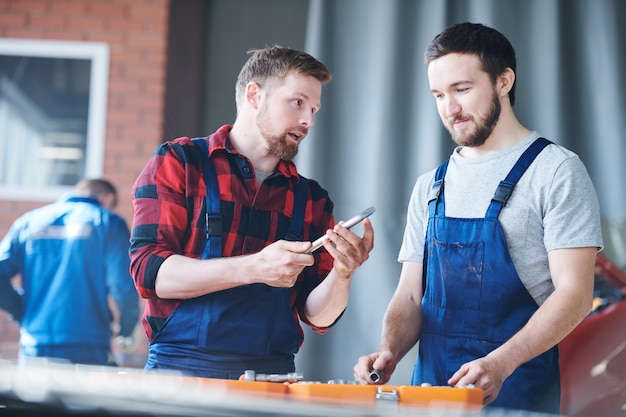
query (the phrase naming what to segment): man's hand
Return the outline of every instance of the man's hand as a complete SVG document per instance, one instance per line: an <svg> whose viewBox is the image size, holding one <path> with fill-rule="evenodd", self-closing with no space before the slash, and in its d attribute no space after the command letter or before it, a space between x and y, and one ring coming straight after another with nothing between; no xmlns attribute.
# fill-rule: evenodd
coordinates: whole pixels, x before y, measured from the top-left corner
<svg viewBox="0 0 626 417"><path fill-rule="evenodd" d="M313 255L302 253L311 247L311 242L294 242L281 240L268 245L255 255L258 259L254 261L258 266L259 274L258 281L274 287L290 288L294 285L299 275L305 267L313 265L314 261Z"/></svg>
<svg viewBox="0 0 626 417"><path fill-rule="evenodd" d="M504 371L502 366L498 365L496 361L486 356L464 364L460 368L447 382L452 386L457 386L462 387L472 385L484 391L484 404L486 405L494 401L497 397L504 381L510 374L508 371Z"/></svg>
<svg viewBox="0 0 626 417"><path fill-rule="evenodd" d="M115 338L115 342L117 346L124 350L130 350L134 348L135 346L135 340L133 336L127 336L129 337L122 336L118 336Z"/></svg>
<svg viewBox="0 0 626 417"><path fill-rule="evenodd" d="M355 381L364 384L384 384L388 382L396 367L396 363L391 352L387 351L383 351L361 356L358 360L353 369ZM378 371L378 379L375 381L371 379L371 374L374 370Z"/></svg>
<svg viewBox="0 0 626 417"><path fill-rule="evenodd" d="M343 227L341 222L335 225L334 229L326 231L329 238L324 243L324 248L334 257L334 269L341 276L348 277L369 258L369 254L373 248L374 242L374 233L372 225L368 218L362 221L364 232L363 237L360 237L348 229Z"/></svg>

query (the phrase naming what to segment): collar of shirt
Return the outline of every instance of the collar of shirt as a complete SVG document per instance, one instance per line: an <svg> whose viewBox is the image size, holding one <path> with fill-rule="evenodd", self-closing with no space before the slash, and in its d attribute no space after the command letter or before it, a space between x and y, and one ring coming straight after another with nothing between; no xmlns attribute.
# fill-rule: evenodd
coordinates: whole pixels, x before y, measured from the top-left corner
<svg viewBox="0 0 626 417"><path fill-rule="evenodd" d="M88 196L82 196L69 195L61 197L58 201L61 202L80 202L91 203L99 206L101 205L96 197Z"/></svg>
<svg viewBox="0 0 626 417"><path fill-rule="evenodd" d="M217 150L222 150L232 154L241 155L239 156L245 157L232 147L228 134L232 128L232 125L224 125L209 137L209 152L211 155ZM281 174L288 178L293 176L298 177L298 173L295 164L291 161L280 160L277 169Z"/></svg>

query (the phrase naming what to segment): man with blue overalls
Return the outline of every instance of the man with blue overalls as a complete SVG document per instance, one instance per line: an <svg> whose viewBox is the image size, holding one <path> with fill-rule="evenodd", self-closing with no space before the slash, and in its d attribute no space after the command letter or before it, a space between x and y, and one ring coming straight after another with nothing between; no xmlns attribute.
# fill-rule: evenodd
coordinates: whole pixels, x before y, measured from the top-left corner
<svg viewBox="0 0 626 417"><path fill-rule="evenodd" d="M373 229L370 221L364 220L362 238L334 221L332 200L320 184L299 174L292 160L312 125L321 100L322 85L332 78L326 66L306 53L288 48L273 47L254 51L241 70L236 87L237 118L232 126L226 124L205 139L182 137L160 145L137 179L133 188L134 217L131 238L131 271L140 295L147 299L143 325L150 343L146 371L174 370L190 376L230 379L238 379L247 370L265 374L295 372L294 357L304 340L300 321L323 334L340 318L347 304L353 273L368 258L373 246ZM323 235L328 236L323 248L310 255L311 241Z"/></svg>
<svg viewBox="0 0 626 417"><path fill-rule="evenodd" d="M381 373L377 383L387 383L401 358L419 341L411 385L474 386L484 389L484 403L493 407L560 413L560 388L557 343L583 319L591 308L596 253L603 246L597 197L584 165L574 153L543 138L521 125L513 114L516 63L514 50L506 38L496 30L479 24L464 23L452 26L434 38L425 53L430 85L441 119L458 146L448 160L438 168L419 177L409 202L407 224L399 257L403 265L399 284L385 314L380 351L360 357L354 368L355 380L371 384L370 373L374 369Z"/></svg>

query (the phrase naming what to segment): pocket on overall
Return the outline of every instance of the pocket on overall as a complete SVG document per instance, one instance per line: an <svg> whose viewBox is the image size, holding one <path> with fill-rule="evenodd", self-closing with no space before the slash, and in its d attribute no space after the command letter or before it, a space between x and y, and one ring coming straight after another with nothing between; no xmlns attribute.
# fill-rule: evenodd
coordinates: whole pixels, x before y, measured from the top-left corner
<svg viewBox="0 0 626 417"><path fill-rule="evenodd" d="M484 242L478 242L443 242L433 238L432 253L432 259L429 255L429 268L436 268L433 275L429 273L428 279L435 275L432 283L434 292L440 294L438 307L459 310L478 310L480 305L484 259Z"/></svg>
<svg viewBox="0 0 626 417"><path fill-rule="evenodd" d="M201 297L202 301L196 319L199 327L197 346L210 352L259 356L267 353L274 312L275 296L268 286L261 284L253 284L221 291Z"/></svg>
<svg viewBox="0 0 626 417"><path fill-rule="evenodd" d="M265 356L272 352L295 353L300 345L301 338L289 305L290 289L273 288L263 284L253 284L223 291L202 297L201 310L197 316L199 328L197 343L199 348L212 352L251 356Z"/></svg>

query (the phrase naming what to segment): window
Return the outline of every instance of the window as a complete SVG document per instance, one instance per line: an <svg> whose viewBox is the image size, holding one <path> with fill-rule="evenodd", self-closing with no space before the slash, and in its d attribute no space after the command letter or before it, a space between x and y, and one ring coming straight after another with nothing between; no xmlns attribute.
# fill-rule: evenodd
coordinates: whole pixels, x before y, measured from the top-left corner
<svg viewBox="0 0 626 417"><path fill-rule="evenodd" d="M0 199L50 201L68 191L80 178L102 176L105 125L109 50L108 44L100 43L39 40L0 39Z"/></svg>

